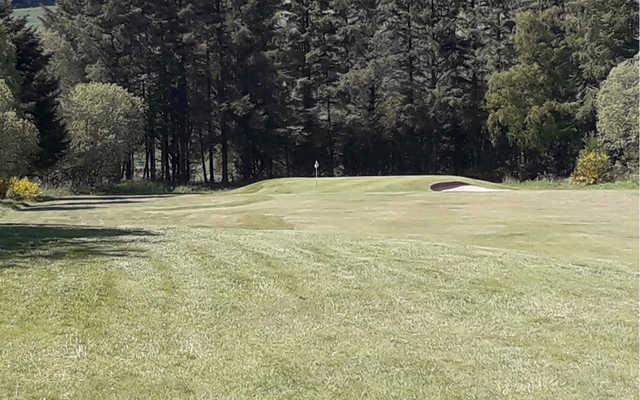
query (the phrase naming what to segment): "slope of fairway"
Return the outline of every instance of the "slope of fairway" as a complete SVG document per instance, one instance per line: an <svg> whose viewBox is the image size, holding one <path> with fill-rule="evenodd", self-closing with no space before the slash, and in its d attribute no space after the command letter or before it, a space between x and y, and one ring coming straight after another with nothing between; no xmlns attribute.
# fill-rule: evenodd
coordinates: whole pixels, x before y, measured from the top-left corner
<svg viewBox="0 0 640 400"><path fill-rule="evenodd" d="M462 182L472 185L489 188L501 188L502 186L490 182L455 176L437 176L399 176L321 178L317 180L308 178L288 178L267 180L236 190L236 193L287 194L316 193L360 193L407 192L423 192L430 191L431 185L441 182Z"/></svg>
<svg viewBox="0 0 640 400"><path fill-rule="evenodd" d="M428 188L443 177L321 179L316 190L313 180L277 180L230 192L186 196L78 197L1 211L0 230L0 398L183 399L219 398L240 399L632 399L638 396L638 193L634 191L518 191L483 193L437 193Z"/></svg>

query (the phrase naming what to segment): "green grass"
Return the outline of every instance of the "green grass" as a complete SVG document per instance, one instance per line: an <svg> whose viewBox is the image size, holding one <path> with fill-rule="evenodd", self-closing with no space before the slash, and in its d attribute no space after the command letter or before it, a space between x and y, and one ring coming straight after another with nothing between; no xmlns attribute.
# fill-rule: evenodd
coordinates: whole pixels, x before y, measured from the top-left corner
<svg viewBox="0 0 640 400"><path fill-rule="evenodd" d="M162 399L166 398L345 399L633 399L638 397L638 191L625 190L525 190L485 193L433 193L427 188L443 177L395 177L387 178L321 179L316 188L314 180L290 179L264 182L234 191L198 195L81 197L0 210L0 398Z"/></svg>

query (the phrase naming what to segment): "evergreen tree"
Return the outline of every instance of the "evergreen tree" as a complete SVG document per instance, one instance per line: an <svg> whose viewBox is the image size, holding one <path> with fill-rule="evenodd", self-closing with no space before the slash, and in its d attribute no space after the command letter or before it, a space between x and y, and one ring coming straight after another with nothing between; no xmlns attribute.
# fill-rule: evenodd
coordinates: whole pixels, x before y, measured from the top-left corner
<svg viewBox="0 0 640 400"><path fill-rule="evenodd" d="M15 47L11 41L3 25L0 23L0 79L3 79L15 96L18 92L20 84L16 68L16 60Z"/></svg>
<svg viewBox="0 0 640 400"><path fill-rule="evenodd" d="M20 85L18 92L18 98L21 110L28 118L32 120L38 131L38 139L39 153L34 165L38 170L43 171L53 166L63 155L67 145L66 130L61 118L58 114L58 102L59 86L58 79L47 71L51 56L43 48L40 39L34 28L28 27L25 18L15 18L6 12L9 8L5 7L3 23L7 28L10 38L16 52L16 69Z"/></svg>

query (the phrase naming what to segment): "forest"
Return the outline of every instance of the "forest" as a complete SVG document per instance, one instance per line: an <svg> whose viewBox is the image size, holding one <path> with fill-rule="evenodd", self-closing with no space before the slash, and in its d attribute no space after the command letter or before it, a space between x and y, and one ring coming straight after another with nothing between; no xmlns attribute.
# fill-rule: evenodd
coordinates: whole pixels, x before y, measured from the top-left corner
<svg viewBox="0 0 640 400"><path fill-rule="evenodd" d="M452 174L495 180L572 176L580 156L605 157L610 176L627 176L638 171L638 10L635 0L203 0L181 1L58 0L56 9L47 9L40 29L11 14L11 4L5 0L0 13L0 133L4 148L0 153L0 177L31 176L45 181L92 185L140 178L169 184L249 182L267 178L312 175L314 162L319 161L321 176ZM14 1L15 8L33 3Z"/></svg>

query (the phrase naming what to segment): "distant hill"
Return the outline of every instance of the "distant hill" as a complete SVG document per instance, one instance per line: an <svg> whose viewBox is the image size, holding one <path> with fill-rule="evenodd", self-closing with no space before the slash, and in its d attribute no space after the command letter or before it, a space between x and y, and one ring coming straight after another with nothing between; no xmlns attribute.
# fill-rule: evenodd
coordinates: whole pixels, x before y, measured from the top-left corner
<svg viewBox="0 0 640 400"><path fill-rule="evenodd" d="M34 7L55 5L55 0L13 0L12 3L14 9L29 8Z"/></svg>
<svg viewBox="0 0 640 400"><path fill-rule="evenodd" d="M45 7L41 7L24 8L14 9L13 14L18 17L24 17L27 19L27 23L32 26L39 27L41 26L41 22L40 18L44 15Z"/></svg>

